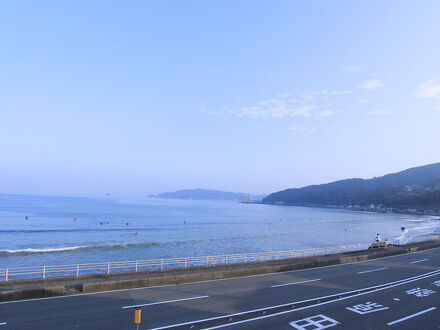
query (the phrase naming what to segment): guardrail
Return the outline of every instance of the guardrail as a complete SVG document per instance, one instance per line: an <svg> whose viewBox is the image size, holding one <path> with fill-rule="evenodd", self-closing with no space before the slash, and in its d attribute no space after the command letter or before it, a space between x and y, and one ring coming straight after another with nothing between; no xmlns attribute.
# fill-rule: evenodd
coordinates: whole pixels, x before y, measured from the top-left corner
<svg viewBox="0 0 440 330"><path fill-rule="evenodd" d="M142 260L93 263L43 266L35 266L11 268L4 268L0 269L0 282L4 281L20 279L57 277L64 276L77 276L91 274L109 274L115 272L153 270L163 270L174 268L183 268L199 266L207 266L236 263L243 263L267 260L287 259L318 255L367 249L371 244L355 244L353 245L348 245L308 249L279 251L248 253L208 256Z"/></svg>

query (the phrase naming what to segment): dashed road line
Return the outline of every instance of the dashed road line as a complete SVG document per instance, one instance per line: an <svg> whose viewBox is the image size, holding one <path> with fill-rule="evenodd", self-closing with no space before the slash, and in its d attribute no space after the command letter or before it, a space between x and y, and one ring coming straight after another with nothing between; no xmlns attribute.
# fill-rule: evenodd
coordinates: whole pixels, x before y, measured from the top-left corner
<svg viewBox="0 0 440 330"><path fill-rule="evenodd" d="M387 323L388 326L395 324L409 319L423 314L431 311L436 309L436 307L433 307L426 309L414 314L412 314L410 315L397 320Z"/></svg>
<svg viewBox="0 0 440 330"><path fill-rule="evenodd" d="M423 259L410 262L410 264L420 263L421 262L427 261L430 259L427 258L425 259Z"/></svg>
<svg viewBox="0 0 440 330"><path fill-rule="evenodd" d="M3 325L7 325L7 322L1 322L0 325L1 327Z"/></svg>
<svg viewBox="0 0 440 330"><path fill-rule="evenodd" d="M274 285L271 286L272 288L285 286L298 284L312 282L316 281L320 281L322 279L313 279L311 280L307 280L295 282L282 284Z"/></svg>
<svg viewBox="0 0 440 330"><path fill-rule="evenodd" d="M167 301L157 302L142 304L127 306L123 306L122 309L126 309L140 307L156 305L163 304L178 302L193 300L198 299L207 298L210 296L196 296L198 297L193 297L181 299L171 300Z"/></svg>
<svg viewBox="0 0 440 330"><path fill-rule="evenodd" d="M385 268L380 268L371 270L358 272L358 274L362 274L372 272L383 270L389 269L389 267L383 267Z"/></svg>

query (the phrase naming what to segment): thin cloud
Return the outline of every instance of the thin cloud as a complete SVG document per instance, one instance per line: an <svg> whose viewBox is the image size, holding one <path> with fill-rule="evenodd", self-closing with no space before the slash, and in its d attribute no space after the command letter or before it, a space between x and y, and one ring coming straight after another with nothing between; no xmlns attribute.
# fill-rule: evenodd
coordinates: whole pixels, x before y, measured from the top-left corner
<svg viewBox="0 0 440 330"><path fill-rule="evenodd" d="M367 114L374 115L390 115L394 113L393 111L385 110L375 110L367 112Z"/></svg>
<svg viewBox="0 0 440 330"><path fill-rule="evenodd" d="M440 98L440 84L437 79L433 79L422 83L418 88L415 94L416 97L425 98Z"/></svg>
<svg viewBox="0 0 440 330"><path fill-rule="evenodd" d="M350 94L354 91L350 90L345 90L341 91L334 91L330 93L333 95L345 95Z"/></svg>
<svg viewBox="0 0 440 330"><path fill-rule="evenodd" d="M320 129L317 127L290 127L289 130L296 131L309 134L313 134L317 132Z"/></svg>
<svg viewBox="0 0 440 330"><path fill-rule="evenodd" d="M358 102L363 103L367 103L368 101L368 99L362 99Z"/></svg>
<svg viewBox="0 0 440 330"><path fill-rule="evenodd" d="M349 72L357 72L361 70L361 67L356 65L348 65L344 66L344 71Z"/></svg>
<svg viewBox="0 0 440 330"><path fill-rule="evenodd" d="M382 82L380 80L376 79L371 79L363 82L357 87L359 88L369 90L373 90L383 86Z"/></svg>
<svg viewBox="0 0 440 330"><path fill-rule="evenodd" d="M245 106L241 107L235 114L239 117L244 117L250 119L278 118L290 117L294 117L298 116L303 117L312 117L313 115L312 111L315 109L315 105L310 105L294 106L288 101L281 99L272 99L272 100L260 102L260 103L253 106Z"/></svg>
<svg viewBox="0 0 440 330"><path fill-rule="evenodd" d="M322 117L328 117L336 115L337 112L333 110L327 109L325 109L317 113L315 117L318 119Z"/></svg>
<svg viewBox="0 0 440 330"><path fill-rule="evenodd" d="M304 102L307 102L313 100L316 96L320 96L322 97L328 95L328 90L323 90L321 91L315 91L309 92L305 94L304 93L302 97Z"/></svg>
<svg viewBox="0 0 440 330"><path fill-rule="evenodd" d="M280 93L279 92L278 97L282 98L286 98L292 95L290 92L285 92L287 93Z"/></svg>
<svg viewBox="0 0 440 330"><path fill-rule="evenodd" d="M325 103L328 98L334 95L339 95L352 94L351 90L333 91L321 90L306 93L295 99L290 92L277 93L277 97L270 99L261 101L257 103L248 105L244 105L232 110L225 112L210 111L201 107L200 112L204 114L209 114L222 117L231 116L250 119L286 118L289 117L299 117L319 119L336 115L339 111L329 109ZM224 116L220 115L224 112Z"/></svg>
<svg viewBox="0 0 440 330"><path fill-rule="evenodd" d="M207 108L201 107L200 108L200 113L210 115L217 116L224 119L226 118L226 115L224 113L216 111L209 111L205 109Z"/></svg>
<svg viewBox="0 0 440 330"><path fill-rule="evenodd" d="M434 106L433 109L438 110L440 110L440 106Z"/></svg>

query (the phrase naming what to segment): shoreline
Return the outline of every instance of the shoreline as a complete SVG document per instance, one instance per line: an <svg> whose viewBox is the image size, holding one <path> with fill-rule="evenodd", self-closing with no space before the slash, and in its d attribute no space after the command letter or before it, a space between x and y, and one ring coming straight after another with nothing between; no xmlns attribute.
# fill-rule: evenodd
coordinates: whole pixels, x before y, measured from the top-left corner
<svg viewBox="0 0 440 330"><path fill-rule="evenodd" d="M349 211L364 212L376 213L389 214L416 215L431 216L438 217L438 218L432 220L440 220L440 212L410 211L406 211L402 209L385 208L381 207L380 209L373 208L361 207L356 208L354 207L336 206L314 205L297 204L279 203L250 202L241 202L239 203L248 204L268 205L277 206L282 206L305 207L326 209L340 209Z"/></svg>

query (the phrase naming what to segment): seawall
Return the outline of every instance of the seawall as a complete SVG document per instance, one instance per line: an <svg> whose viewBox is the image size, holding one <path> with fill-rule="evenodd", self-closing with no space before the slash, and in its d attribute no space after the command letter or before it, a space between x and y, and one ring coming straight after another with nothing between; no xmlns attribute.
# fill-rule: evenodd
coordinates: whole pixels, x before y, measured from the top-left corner
<svg viewBox="0 0 440 330"><path fill-rule="evenodd" d="M0 282L0 301L6 301L66 295L142 287L193 282L271 273L355 262L418 251L431 248L440 247L440 241L430 241L386 248L357 251L310 257L253 262L244 264L240 263L203 267L178 268L161 271L156 270L152 271L130 272L113 273L108 275L87 275L76 277L65 277L42 279L18 280L6 282Z"/></svg>

